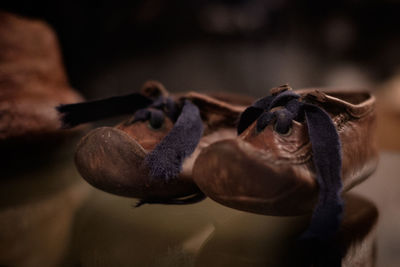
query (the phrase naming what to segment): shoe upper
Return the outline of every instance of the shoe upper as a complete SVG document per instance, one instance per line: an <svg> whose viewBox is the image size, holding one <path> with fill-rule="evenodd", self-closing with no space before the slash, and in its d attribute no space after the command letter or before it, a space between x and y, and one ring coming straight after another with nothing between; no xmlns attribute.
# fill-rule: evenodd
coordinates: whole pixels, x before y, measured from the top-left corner
<svg viewBox="0 0 400 267"><path fill-rule="evenodd" d="M225 205L242 210L271 215L296 215L311 212L318 198L318 184L316 180L316 171L313 159L312 145L310 141L307 124L304 118L297 121L293 119L290 129L283 134L276 131L276 123L271 123L261 130L257 129L257 121L252 122L236 139L226 140L215 143L204 150L198 158L194 170L194 178L197 184L208 196ZM345 91L335 90L325 91L313 89L295 91L300 95L301 101L320 107L329 115L337 131L341 144L341 151L342 163L341 174L343 185L343 190L348 190L365 179L375 170L378 159L374 136L375 122L375 99L369 92ZM275 110L283 108L278 105Z"/></svg>
<svg viewBox="0 0 400 267"><path fill-rule="evenodd" d="M334 90L334 91L323 92L317 89L310 89L308 90L302 90L298 92L304 100L312 104L319 106L329 114L338 132L342 145L342 176L344 184L344 189L347 190L371 174L376 167L377 163L377 150L374 137L376 124L375 105L375 99L369 92L350 92ZM267 153L270 158L264 161L272 165L292 164L295 166L301 163L311 165L307 169L313 172L312 163L310 160L312 156L311 145L309 138L307 126L305 122L293 121L291 129L289 133L281 134L275 130L273 124L266 127L262 132L258 132L254 123L244 132L240 135L240 139ZM313 173L305 174L301 173L300 176L313 176Z"/></svg>
<svg viewBox="0 0 400 267"><path fill-rule="evenodd" d="M187 101L198 108L202 126L204 131L193 151L182 160L178 176L164 178L151 176L151 170L147 160L154 155L156 167L174 160L181 157L174 150L179 150L179 146L196 139L191 131L181 127L182 135L177 135L173 141L167 140L176 129L181 115L175 121L173 116L168 116L168 109L167 105L155 106L136 111L132 117L114 127L102 127L92 131L82 139L77 148L75 161L79 171L86 180L94 186L110 193L139 198L147 200L175 198L190 195L199 191L197 186L192 182L192 167L197 156L203 148L216 141L227 138L235 137L235 124L245 106L225 102L225 99L229 100L234 99L234 95L221 95L217 98L209 95L194 93L179 94L170 96L161 84L152 81L145 83L141 93L149 97L157 97L162 96L164 100L168 97L182 109L182 102ZM167 145L167 149L160 149L161 144ZM246 98L239 98L242 102ZM185 125L192 123L188 121Z"/></svg>

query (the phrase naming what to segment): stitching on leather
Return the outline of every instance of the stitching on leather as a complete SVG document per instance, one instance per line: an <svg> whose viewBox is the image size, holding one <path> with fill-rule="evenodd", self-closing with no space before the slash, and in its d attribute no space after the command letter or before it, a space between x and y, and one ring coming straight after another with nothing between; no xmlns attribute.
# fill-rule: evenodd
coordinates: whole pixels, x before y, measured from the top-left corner
<svg viewBox="0 0 400 267"><path fill-rule="evenodd" d="M349 115L347 115L343 113L341 113L333 118L332 120L334 123L338 132L340 132L344 129L345 125L350 119Z"/></svg>

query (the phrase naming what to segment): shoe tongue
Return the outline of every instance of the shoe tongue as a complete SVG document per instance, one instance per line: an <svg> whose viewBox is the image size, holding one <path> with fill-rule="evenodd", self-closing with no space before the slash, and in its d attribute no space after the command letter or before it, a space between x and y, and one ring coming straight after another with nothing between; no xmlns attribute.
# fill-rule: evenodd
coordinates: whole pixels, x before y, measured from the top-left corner
<svg viewBox="0 0 400 267"><path fill-rule="evenodd" d="M164 97L165 98L169 96L169 94L165 87L164 88L163 84L157 81L146 81L142 87L141 90L142 94L152 99L156 99L160 97Z"/></svg>
<svg viewBox="0 0 400 267"><path fill-rule="evenodd" d="M233 101L228 102L224 99L219 99L218 97L202 94L201 93L189 92L185 97L197 106L200 110L202 118L206 123L210 127L222 127L220 126L232 127L236 126L236 122L241 114L245 109L246 107L236 103ZM229 99L230 95L226 94L225 97Z"/></svg>
<svg viewBox="0 0 400 267"><path fill-rule="evenodd" d="M329 100L326 94L323 92L319 90L316 89L306 93L302 98L307 100L311 100L313 102L318 102L323 103L329 101Z"/></svg>
<svg viewBox="0 0 400 267"><path fill-rule="evenodd" d="M270 94L274 96L275 96L285 91L292 90L292 88L287 84L286 84L270 89Z"/></svg>

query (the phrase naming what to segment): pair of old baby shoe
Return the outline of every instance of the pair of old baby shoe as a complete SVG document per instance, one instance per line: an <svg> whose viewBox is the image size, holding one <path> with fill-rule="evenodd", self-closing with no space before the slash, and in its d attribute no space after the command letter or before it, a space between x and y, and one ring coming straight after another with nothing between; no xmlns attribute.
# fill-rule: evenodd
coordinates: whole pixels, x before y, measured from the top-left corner
<svg viewBox="0 0 400 267"><path fill-rule="evenodd" d="M115 115L131 113L132 117L114 127L100 127L89 132L79 143L75 157L76 165L82 177L92 185L107 192L140 199L140 203L186 204L201 201L206 195L224 206L260 214L286 216L312 213L310 225L303 238L330 239L339 227L343 206L341 194L364 180L375 170L377 163L377 151L374 141L375 116L374 107L375 99L369 92L309 89L294 91L286 85L271 89L271 95L253 102L249 97L226 94L209 94L191 93L170 95L159 82L147 82L139 93L83 103L58 106L65 128Z"/></svg>
<svg viewBox="0 0 400 267"><path fill-rule="evenodd" d="M375 122L374 99L368 92L326 91L310 89L293 92L287 85L271 90L271 95L254 102L247 97L228 94L207 94L191 93L169 96L163 86L155 82L148 82L140 93L83 103L62 105L58 108L65 126L72 126L116 115L131 114L132 118L112 128L104 127L93 130L81 140L76 152L76 164L80 173L89 183L107 192L141 199L141 203L187 204L202 200L207 196L224 205L241 210L268 215L295 215L313 213L309 227L303 235L303 240L329 240L338 228L343 207L341 194L366 178L374 171L377 163L377 152L374 142L374 126ZM51 152L57 151L61 141L80 131L59 131L60 122L53 107L60 104L81 101L80 95L72 90L68 83L55 34L47 25L42 22L23 18L0 11L0 58L1 68L0 83L0 144L3 153L1 157L4 167L10 165L20 168L21 163L41 166L43 162L35 160L38 150L48 159ZM15 175L15 168L11 168L11 173Z"/></svg>

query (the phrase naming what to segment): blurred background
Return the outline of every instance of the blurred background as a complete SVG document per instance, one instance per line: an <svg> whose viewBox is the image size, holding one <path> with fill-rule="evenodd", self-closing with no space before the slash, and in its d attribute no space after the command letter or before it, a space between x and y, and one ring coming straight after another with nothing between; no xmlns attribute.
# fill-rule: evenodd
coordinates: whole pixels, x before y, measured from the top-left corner
<svg viewBox="0 0 400 267"><path fill-rule="evenodd" d="M17 14L44 20L52 26L58 35L71 85L89 99L138 91L146 80L152 79L159 80L171 91L226 91L240 93L255 97L262 97L269 93L270 88L287 83L295 89L309 87L365 88L374 92L378 97L380 124L378 128L379 144L387 150L400 149L400 140L396 137L400 131L398 120L400 109L400 21L399 17L400 3L396 1L335 1L327 3L319 1L257 0L197 0L189 1L179 0L95 1L44 1L15 0L0 2L0 8Z"/></svg>
<svg viewBox="0 0 400 267"><path fill-rule="evenodd" d="M95 5L92 1L16 1L1 4L4 9L28 16L43 19L53 26L59 36L67 69L72 85L89 97L137 90L146 79L159 79L170 91L203 90L233 91L258 96L265 95L270 88L288 82L293 88L316 86L365 87L373 89L394 76L399 71L400 55L398 51L400 40L398 15L400 4L395 1L341 1L323 2L319 1L257 0L200 0L186 1L182 0L96 1Z"/></svg>
<svg viewBox="0 0 400 267"><path fill-rule="evenodd" d="M397 209L400 198L400 183L398 177L400 162L400 61L400 2L386 0L352 1L224 0L181 0L95 1L17 1L1 1L0 8L21 15L44 20L53 27L59 38L70 83L88 99L138 91L145 81L151 79L159 80L172 92L193 90L200 91L228 91L259 97L269 94L269 88L288 83L294 88L321 87L365 88L374 92L378 100L378 140L381 150L381 162L376 174L366 182L357 187L355 191L369 198L377 205L380 215L378 230L378 266L400 266L400 214Z"/></svg>

